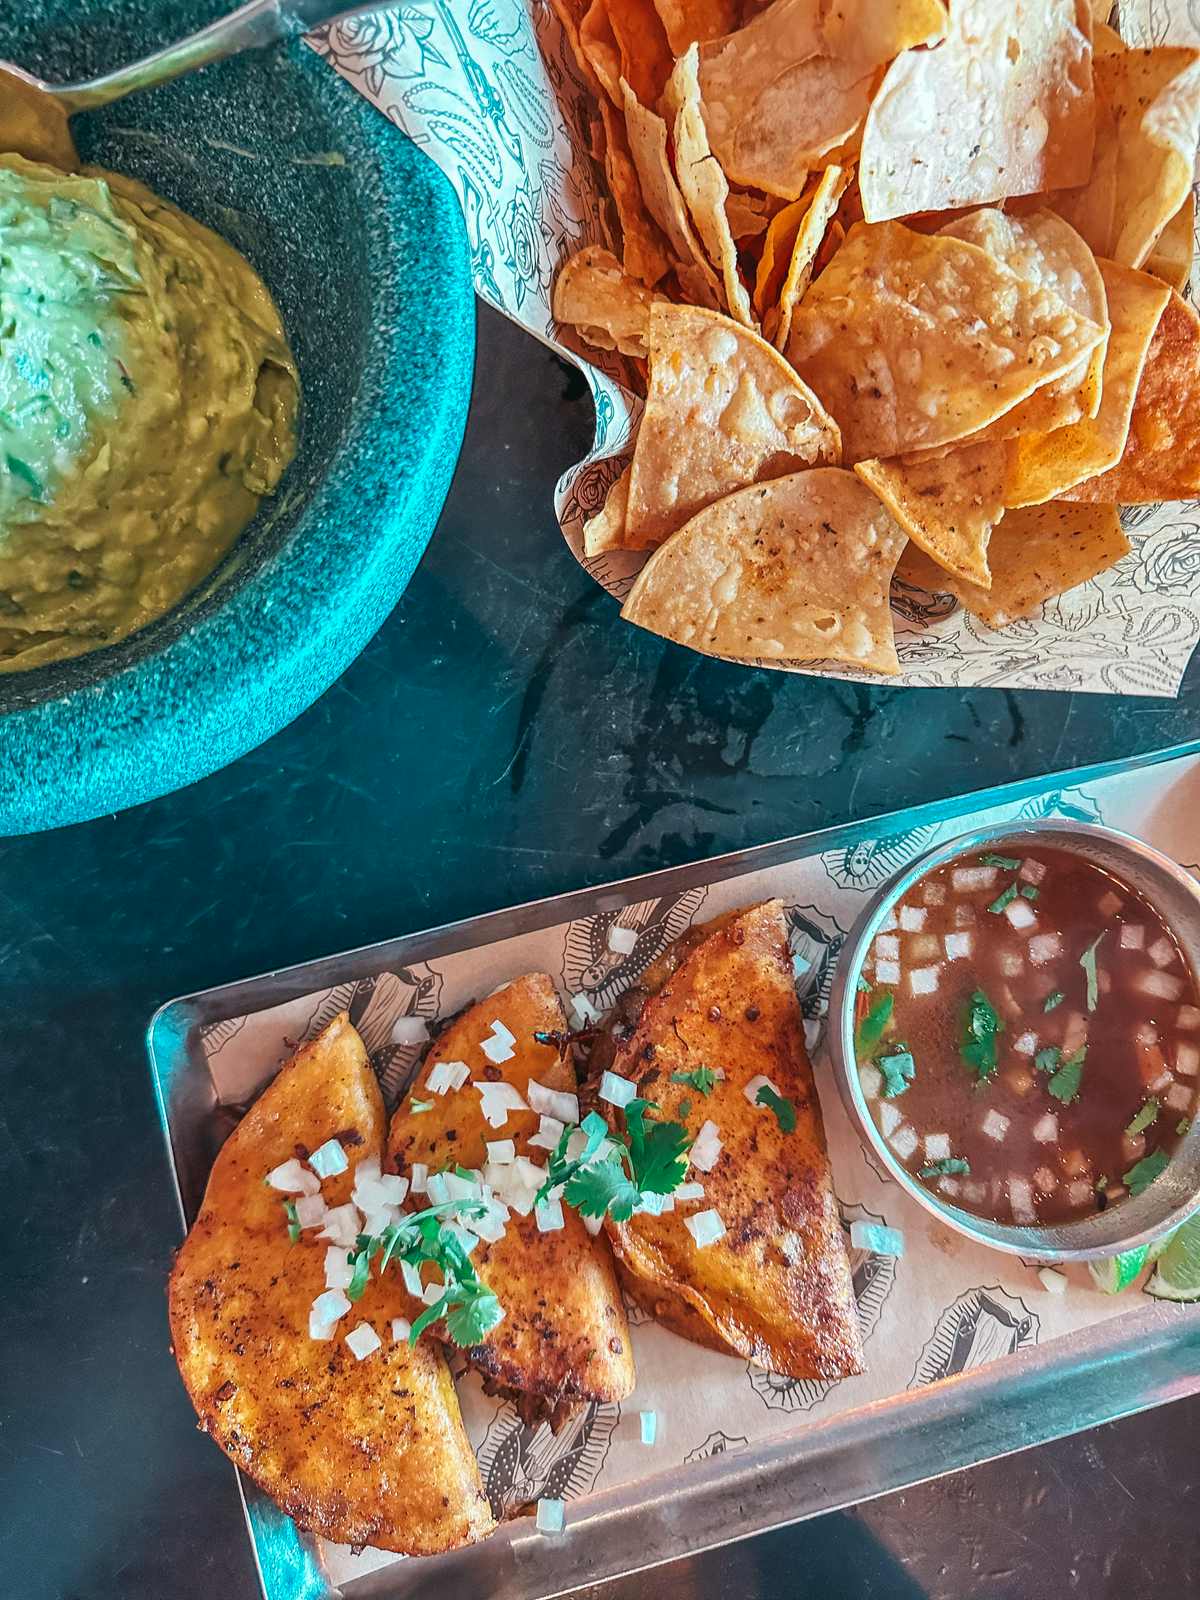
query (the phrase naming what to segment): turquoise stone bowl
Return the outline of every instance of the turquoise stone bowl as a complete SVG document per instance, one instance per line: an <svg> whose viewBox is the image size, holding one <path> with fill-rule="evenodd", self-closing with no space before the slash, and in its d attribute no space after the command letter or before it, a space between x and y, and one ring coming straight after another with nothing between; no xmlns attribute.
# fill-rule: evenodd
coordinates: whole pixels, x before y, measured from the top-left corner
<svg viewBox="0 0 1200 1600"><path fill-rule="evenodd" d="M281 485L215 572L175 610L126 641L65 663L0 677L0 834L28 833L116 811L191 783L259 744L306 708L353 660L399 599L430 538L458 456L470 396L474 315L466 233L453 191L433 164L299 40L235 59L74 121L82 158L139 178L229 239L253 262L277 300L300 370L304 398L298 452ZM234 0L10 0L0 11L0 54L54 81L89 75L135 57L231 8Z"/></svg>

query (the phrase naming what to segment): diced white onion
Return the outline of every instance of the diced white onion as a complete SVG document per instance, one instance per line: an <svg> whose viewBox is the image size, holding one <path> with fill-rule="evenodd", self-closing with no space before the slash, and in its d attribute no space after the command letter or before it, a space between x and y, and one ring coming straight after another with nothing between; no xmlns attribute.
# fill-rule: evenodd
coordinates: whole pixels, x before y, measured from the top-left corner
<svg viewBox="0 0 1200 1600"><path fill-rule="evenodd" d="M944 1175L938 1181L938 1190L950 1198L956 1198L960 1190L960 1184L957 1179L948 1175Z"/></svg>
<svg viewBox="0 0 1200 1600"><path fill-rule="evenodd" d="M561 1499L544 1497L538 1499L536 1503L535 1525L539 1532L553 1534L561 1533L564 1527L565 1517L565 1502Z"/></svg>
<svg viewBox="0 0 1200 1600"><path fill-rule="evenodd" d="M716 1124L710 1120L706 1120L699 1131L691 1148L690 1157L691 1165L700 1171L709 1172L714 1168L722 1153L722 1142Z"/></svg>
<svg viewBox="0 0 1200 1600"><path fill-rule="evenodd" d="M956 904L954 911L954 923L957 928L969 928L975 926L978 919L976 907L969 903Z"/></svg>
<svg viewBox="0 0 1200 1600"><path fill-rule="evenodd" d="M641 1443L646 1446L652 1446L656 1443L657 1427L657 1411L639 1411L640 1437Z"/></svg>
<svg viewBox="0 0 1200 1600"><path fill-rule="evenodd" d="M1122 897L1110 890L1101 896L1097 906L1099 914L1106 919L1110 919L1119 913L1124 903Z"/></svg>
<svg viewBox="0 0 1200 1600"><path fill-rule="evenodd" d="M477 1235L455 1220L443 1224L444 1232L456 1239L463 1250L469 1257L477 1247L480 1240Z"/></svg>
<svg viewBox="0 0 1200 1600"><path fill-rule="evenodd" d="M328 1212L325 1200L319 1195L299 1197L295 1203L296 1219L302 1229L306 1229L323 1226Z"/></svg>
<svg viewBox="0 0 1200 1600"><path fill-rule="evenodd" d="M880 1128L884 1137L888 1139L904 1119L902 1114L896 1106L889 1100L885 1100L880 1103L878 1110L878 1119Z"/></svg>
<svg viewBox="0 0 1200 1600"><path fill-rule="evenodd" d="M879 932L889 932L895 930L898 926L898 922L895 910L896 909L892 908L883 914L879 921L878 928Z"/></svg>
<svg viewBox="0 0 1200 1600"><path fill-rule="evenodd" d="M948 1133L937 1133L924 1136L924 1154L927 1162L939 1161L951 1157L951 1142Z"/></svg>
<svg viewBox="0 0 1200 1600"><path fill-rule="evenodd" d="M423 1298L423 1291L420 1271L417 1266L405 1260L401 1260L400 1265L401 1274L405 1287L410 1294L419 1299Z"/></svg>
<svg viewBox="0 0 1200 1600"><path fill-rule="evenodd" d="M362 1322L346 1335L344 1342L359 1362L380 1349L382 1342L375 1330L368 1323Z"/></svg>
<svg viewBox="0 0 1200 1600"><path fill-rule="evenodd" d="M535 1219L539 1232L545 1233L559 1230L564 1227L564 1217L561 1202L557 1197L550 1196L546 1201L535 1207Z"/></svg>
<svg viewBox="0 0 1200 1600"><path fill-rule="evenodd" d="M1200 1028L1200 1008L1190 1005L1184 1005L1179 1008L1177 1016L1177 1025L1180 1030L1187 1031L1194 1031Z"/></svg>
<svg viewBox="0 0 1200 1600"><path fill-rule="evenodd" d="M1150 1093L1157 1094L1170 1087L1173 1080L1171 1070L1165 1069L1152 1080L1147 1086Z"/></svg>
<svg viewBox="0 0 1200 1600"><path fill-rule="evenodd" d="M945 935L943 942L945 953L948 959L953 960L968 958L971 954L973 942L973 938L970 933L960 932Z"/></svg>
<svg viewBox="0 0 1200 1600"><path fill-rule="evenodd" d="M445 1204L450 1197L446 1179L447 1175L443 1172L429 1174L426 1185L426 1192L431 1204Z"/></svg>
<svg viewBox="0 0 1200 1600"><path fill-rule="evenodd" d="M510 1112L531 1109L514 1085L503 1081L491 1082L484 1080L473 1082L472 1086L480 1093L482 1115L491 1128L500 1128L506 1123Z"/></svg>
<svg viewBox="0 0 1200 1600"><path fill-rule="evenodd" d="M585 1228L590 1235L595 1236L599 1234L603 1225L603 1218L598 1216L582 1216L581 1219Z"/></svg>
<svg viewBox="0 0 1200 1600"><path fill-rule="evenodd" d="M1017 876L1021 881L1035 885L1039 884L1044 880L1047 870L1046 864L1035 859L1027 858L1022 861Z"/></svg>
<svg viewBox="0 0 1200 1600"><path fill-rule="evenodd" d="M924 928L927 916L926 910L921 907L902 905L899 910L899 923L902 931L911 932L919 932Z"/></svg>
<svg viewBox="0 0 1200 1600"><path fill-rule="evenodd" d="M334 1336L335 1323L322 1321L316 1314L310 1311L308 1330L310 1339L316 1341L327 1342L332 1340Z"/></svg>
<svg viewBox="0 0 1200 1600"><path fill-rule="evenodd" d="M428 1024L423 1018L409 1015L398 1017L391 1028L391 1042L400 1045L417 1045L426 1041L429 1036Z"/></svg>
<svg viewBox="0 0 1200 1600"><path fill-rule="evenodd" d="M401 1317L391 1319L391 1335L394 1343L399 1343L407 1341L411 1333L411 1323L408 1319Z"/></svg>
<svg viewBox="0 0 1200 1600"><path fill-rule="evenodd" d="M379 1209L365 1214L362 1233L375 1237L382 1235L386 1230L399 1222L400 1212L398 1207L390 1206L384 1206Z"/></svg>
<svg viewBox="0 0 1200 1600"><path fill-rule="evenodd" d="M701 1183L694 1181L689 1181L678 1185L673 1192L676 1200L682 1202L687 1202L702 1199L705 1193L704 1187Z"/></svg>
<svg viewBox="0 0 1200 1600"><path fill-rule="evenodd" d="M408 1195L410 1184L408 1177L397 1174L382 1174L375 1187L384 1198L386 1204L400 1205Z"/></svg>
<svg viewBox="0 0 1200 1600"><path fill-rule="evenodd" d="M906 1123L902 1123L891 1136L889 1141L895 1153L902 1161L907 1160L915 1153L918 1145L918 1136L915 1130Z"/></svg>
<svg viewBox="0 0 1200 1600"><path fill-rule="evenodd" d="M997 1142L1001 1142L1005 1139L1010 1123L1010 1119L991 1107L987 1112L981 1124L982 1132L988 1137Z"/></svg>
<svg viewBox="0 0 1200 1600"><path fill-rule="evenodd" d="M1032 1131L1032 1138L1037 1142L1046 1144L1055 1143L1058 1137L1058 1124L1057 1115L1052 1112L1045 1112L1034 1125Z"/></svg>
<svg viewBox="0 0 1200 1600"><path fill-rule="evenodd" d="M1018 1175L1011 1175L1008 1180L1008 1194L1013 1215L1017 1222L1023 1224L1030 1224L1036 1221L1036 1213L1034 1209L1032 1187L1028 1180Z"/></svg>
<svg viewBox="0 0 1200 1600"><path fill-rule="evenodd" d="M1068 1200L1071 1205L1076 1207L1084 1205L1094 1198L1093 1184L1086 1180L1076 1180L1069 1185L1067 1191Z"/></svg>
<svg viewBox="0 0 1200 1600"><path fill-rule="evenodd" d="M635 1214L640 1213L656 1216L675 1211L675 1198L673 1194L666 1194L646 1192L635 1206Z"/></svg>
<svg viewBox="0 0 1200 1600"><path fill-rule="evenodd" d="M1049 1266L1044 1266L1038 1269L1038 1276L1044 1289L1052 1295L1060 1296L1066 1293L1069 1281L1061 1271Z"/></svg>
<svg viewBox="0 0 1200 1600"><path fill-rule="evenodd" d="M1176 949L1172 942L1164 936L1155 940L1145 952L1156 967L1165 968L1176 963Z"/></svg>
<svg viewBox="0 0 1200 1600"><path fill-rule="evenodd" d="M929 882L924 885L923 896L924 903L928 906L937 906L943 904L946 898L946 890L944 885L934 882Z"/></svg>
<svg viewBox="0 0 1200 1600"><path fill-rule="evenodd" d="M348 1288L353 1278L353 1268L350 1261L347 1248L331 1244L326 1250L324 1261L324 1276L326 1287L330 1289L341 1290Z"/></svg>
<svg viewBox="0 0 1200 1600"><path fill-rule="evenodd" d="M1139 1045L1149 1048L1159 1043L1159 1031L1152 1023L1140 1023L1134 1032L1134 1039Z"/></svg>
<svg viewBox="0 0 1200 1600"><path fill-rule="evenodd" d="M772 1080L765 1075L759 1074L750 1079L744 1086L743 1091L744 1096L749 1103L753 1105L757 1103L757 1096L763 1087L769 1088L773 1094L779 1096L779 1090Z"/></svg>
<svg viewBox="0 0 1200 1600"><path fill-rule="evenodd" d="M985 1184L978 1181L972 1181L963 1183L963 1196L970 1204L982 1205L986 1199L987 1191Z"/></svg>
<svg viewBox="0 0 1200 1600"><path fill-rule="evenodd" d="M1002 973L1007 977L1015 977L1020 975L1024 968L1024 961L1020 953L1010 950L1001 950L999 957L999 963Z"/></svg>
<svg viewBox="0 0 1200 1600"><path fill-rule="evenodd" d="M909 985L911 994L915 996L929 994L936 992L939 985L939 969L935 967L926 967L912 970L909 975Z"/></svg>
<svg viewBox="0 0 1200 1600"><path fill-rule="evenodd" d="M426 1193L428 1176L428 1163L414 1162L411 1167L410 1192L415 1195Z"/></svg>
<svg viewBox="0 0 1200 1600"><path fill-rule="evenodd" d="M565 1123L556 1117L543 1115L540 1120L539 1128L536 1134L529 1137L528 1144L533 1147L554 1151L565 1128Z"/></svg>
<svg viewBox="0 0 1200 1600"><path fill-rule="evenodd" d="M348 1162L344 1149L336 1138L330 1138L309 1156L309 1163L314 1172L322 1179L335 1176L347 1170Z"/></svg>
<svg viewBox="0 0 1200 1600"><path fill-rule="evenodd" d="M516 1160L516 1149L514 1140L510 1139L495 1141L486 1141L487 1160L498 1165L511 1164Z"/></svg>
<svg viewBox="0 0 1200 1600"><path fill-rule="evenodd" d="M1031 928L1036 924L1037 918L1035 912L1027 899L1018 896L1005 906L1003 914L1012 927L1018 930L1023 930Z"/></svg>
<svg viewBox="0 0 1200 1600"><path fill-rule="evenodd" d="M1119 947L1125 949L1140 949L1144 948L1145 929L1142 925L1122 924L1119 935Z"/></svg>
<svg viewBox="0 0 1200 1600"><path fill-rule="evenodd" d="M608 948L616 954L631 954L636 947L637 935L636 929L614 922L608 929L607 940Z"/></svg>
<svg viewBox="0 0 1200 1600"><path fill-rule="evenodd" d="M464 1221L463 1225L486 1243L495 1243L505 1235L509 1214L508 1205L494 1198L487 1203L487 1211Z"/></svg>
<svg viewBox="0 0 1200 1600"><path fill-rule="evenodd" d="M1174 1071L1181 1076L1195 1076L1200 1068L1200 1048L1188 1042L1181 1042L1176 1047L1174 1062Z"/></svg>
<svg viewBox="0 0 1200 1600"><path fill-rule="evenodd" d="M1037 1035L1031 1031L1026 1031L1019 1035L1013 1042L1013 1050L1018 1054L1028 1057L1032 1057L1036 1054L1038 1046Z"/></svg>
<svg viewBox="0 0 1200 1600"><path fill-rule="evenodd" d="M955 867L951 874L951 884L957 892L967 893L989 888L995 883L998 869L990 866Z"/></svg>
<svg viewBox="0 0 1200 1600"><path fill-rule="evenodd" d="M473 1200L482 1198L482 1182L479 1172L473 1169L463 1169L467 1173L465 1177L454 1171L447 1171L441 1175L445 1184L447 1199L455 1201Z"/></svg>
<svg viewBox="0 0 1200 1600"><path fill-rule="evenodd" d="M579 1103L577 1094L565 1091L553 1090L532 1079L527 1084L527 1092L530 1109L540 1114L557 1118L564 1123L578 1123L580 1119Z"/></svg>
<svg viewBox="0 0 1200 1600"><path fill-rule="evenodd" d="M461 1061L439 1062L432 1066L428 1073L425 1086L429 1093L441 1096L462 1088L470 1077L470 1070L467 1064Z"/></svg>
<svg viewBox="0 0 1200 1600"><path fill-rule="evenodd" d="M1178 1000L1183 990L1183 980L1180 976L1152 968L1137 975L1134 981L1135 986L1142 992L1153 997L1169 1001Z"/></svg>
<svg viewBox="0 0 1200 1600"><path fill-rule="evenodd" d="M942 953L942 945L937 935L930 933L914 934L908 941L908 953L910 960L923 962L938 961Z"/></svg>
<svg viewBox="0 0 1200 1600"><path fill-rule="evenodd" d="M883 1085L882 1071L872 1064L868 1063L859 1067L859 1074L860 1086L865 1098L873 1100L880 1097Z"/></svg>
<svg viewBox="0 0 1200 1600"><path fill-rule="evenodd" d="M898 936L893 934L881 934L876 938L874 947L876 958L891 961L898 961L900 957L900 940Z"/></svg>
<svg viewBox="0 0 1200 1600"><path fill-rule="evenodd" d="M1060 956L1062 952L1062 940L1057 932L1045 932L1033 936L1029 941L1028 950L1029 959L1036 965L1044 965Z"/></svg>
<svg viewBox="0 0 1200 1600"><path fill-rule="evenodd" d="M443 1296L445 1292L445 1283L431 1282L422 1289L420 1297L427 1306L436 1304Z"/></svg>
<svg viewBox="0 0 1200 1600"><path fill-rule="evenodd" d="M606 1070L602 1073L598 1093L599 1099L620 1108L625 1106L637 1095L637 1087L632 1081L610 1071Z"/></svg>
<svg viewBox="0 0 1200 1600"><path fill-rule="evenodd" d="M481 1041L480 1048L489 1061L495 1064L500 1064L514 1057L515 1037L500 1020L494 1019L491 1025L492 1031L490 1036Z"/></svg>
<svg viewBox="0 0 1200 1600"><path fill-rule="evenodd" d="M601 1013L594 1005L586 993L581 992L571 997L570 1006L573 1020L577 1028L582 1028L600 1021Z"/></svg>
<svg viewBox="0 0 1200 1600"><path fill-rule="evenodd" d="M861 1221L853 1221L850 1230L851 1247L881 1256L900 1257L904 1254L905 1240L902 1231L879 1224Z"/></svg>
<svg viewBox="0 0 1200 1600"><path fill-rule="evenodd" d="M341 1290L328 1289L313 1300L310 1314L319 1322L327 1324L334 1323L351 1310L351 1302Z"/></svg>
<svg viewBox="0 0 1200 1600"><path fill-rule="evenodd" d="M898 986L901 980L901 969L898 963L887 961L879 961L876 965L875 976L877 984L894 987Z"/></svg>
<svg viewBox="0 0 1200 1600"><path fill-rule="evenodd" d="M1146 1139L1143 1133L1133 1134L1126 1133L1122 1140L1122 1148L1123 1164L1129 1165L1141 1159L1146 1149Z"/></svg>
<svg viewBox="0 0 1200 1600"><path fill-rule="evenodd" d="M1193 1089L1184 1084L1174 1084L1165 1095L1165 1104L1173 1110L1184 1112L1191 1110L1195 1093Z"/></svg>
<svg viewBox="0 0 1200 1600"><path fill-rule="evenodd" d="M1033 1175L1033 1184L1040 1194L1047 1195L1052 1194L1058 1185L1058 1179L1054 1172L1046 1166L1037 1168Z"/></svg>
<svg viewBox="0 0 1200 1600"><path fill-rule="evenodd" d="M330 1209L325 1218L325 1226L318 1235L319 1239L326 1240L347 1249L354 1248L361 1228L361 1217L356 1206L350 1203Z"/></svg>
<svg viewBox="0 0 1200 1600"><path fill-rule="evenodd" d="M266 1181L270 1187L287 1194L316 1195L320 1190L320 1179L294 1156L278 1166L268 1173Z"/></svg>
<svg viewBox="0 0 1200 1600"><path fill-rule="evenodd" d="M725 1225L718 1211L713 1208L684 1217L684 1223L692 1237L697 1248L705 1248L719 1240L726 1232Z"/></svg>

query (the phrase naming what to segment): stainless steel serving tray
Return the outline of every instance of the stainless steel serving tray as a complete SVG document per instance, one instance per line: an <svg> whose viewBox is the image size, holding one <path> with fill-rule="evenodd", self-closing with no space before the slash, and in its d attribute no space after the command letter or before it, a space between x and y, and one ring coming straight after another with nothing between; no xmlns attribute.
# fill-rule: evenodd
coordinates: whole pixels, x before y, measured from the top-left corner
<svg viewBox="0 0 1200 1600"><path fill-rule="evenodd" d="M569 1532L557 1540L538 1535L527 1517L506 1524L481 1545L431 1560L400 1561L343 1585L346 1600L408 1600L414 1596L474 1593L514 1600L541 1600L870 1498L1200 1391L1200 1309L1155 1301L1087 1329L936 1383L784 1432L736 1454L721 1453L683 1467L673 1463L638 1484L596 1491L571 1502ZM212 1160L233 1121L219 1101L200 1041L201 1029L328 988L625 905L730 880L816 854L968 818L994 805L1043 799L1071 787L1197 754L1199 741L1132 762L1106 764L981 792L500 911L186 996L164 1005L150 1022L148 1044L156 1095L185 1228L198 1208ZM239 1479L266 1600L315 1600L332 1592L314 1552L293 1526L251 1484Z"/></svg>

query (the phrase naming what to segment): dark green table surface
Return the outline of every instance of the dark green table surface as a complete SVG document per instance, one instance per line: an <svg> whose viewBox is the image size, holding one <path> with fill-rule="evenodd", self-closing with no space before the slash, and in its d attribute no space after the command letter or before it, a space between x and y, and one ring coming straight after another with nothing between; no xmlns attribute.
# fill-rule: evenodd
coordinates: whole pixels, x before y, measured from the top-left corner
<svg viewBox="0 0 1200 1600"><path fill-rule="evenodd" d="M15 1600L249 1600L257 1591L230 1468L195 1427L167 1351L163 1282L178 1229L143 1052L143 1028L152 1009L168 996L465 915L1013 778L1164 747L1200 734L1200 671L1177 702L1056 695L860 688L710 663L629 628L568 554L552 519L552 483L590 440L590 411L578 376L497 317L481 315L475 400L462 462L437 535L406 598L362 658L313 709L260 750L192 789L114 818L0 846L0 1594ZM1200 1404L1188 1403L666 1570L661 1595L979 1600L1129 1600L1200 1593L1194 1433ZM605 1593L644 1594L643 1579Z"/></svg>

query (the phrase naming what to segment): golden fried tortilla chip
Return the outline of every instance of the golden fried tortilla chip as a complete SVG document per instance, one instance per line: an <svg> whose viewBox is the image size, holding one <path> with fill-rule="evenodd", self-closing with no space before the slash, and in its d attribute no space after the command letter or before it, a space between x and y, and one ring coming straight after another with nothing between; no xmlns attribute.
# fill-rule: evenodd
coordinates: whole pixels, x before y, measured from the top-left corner
<svg viewBox="0 0 1200 1600"><path fill-rule="evenodd" d="M604 0L612 29L620 54L621 72L642 105L657 105L671 71L673 57L663 26L652 0Z"/></svg>
<svg viewBox="0 0 1200 1600"><path fill-rule="evenodd" d="M625 538L629 548L657 545L704 506L735 489L821 462L837 461L840 448L838 431L817 399L776 351L751 331L718 314L698 308L659 303L652 309L649 333L650 369L647 399L634 453Z"/></svg>
<svg viewBox="0 0 1200 1600"><path fill-rule="evenodd" d="M726 201L726 212L731 230L736 240L743 241L765 234L773 217L779 208L778 198L743 190L731 190Z"/></svg>
<svg viewBox="0 0 1200 1600"><path fill-rule="evenodd" d="M604 99L600 106L605 138L604 163L610 193L614 202L622 235L622 257L625 270L642 283L653 288L670 271L672 264L666 240L646 209L637 172L630 148L623 116Z"/></svg>
<svg viewBox="0 0 1200 1600"><path fill-rule="evenodd" d="M685 1121L693 1138L707 1120L715 1123L722 1148L713 1170L693 1173L704 1185L703 1199L677 1203L673 1212L605 1223L622 1266L636 1282L637 1296L679 1332L793 1378L830 1380L862 1371L863 1353L846 1250L794 984L782 905L774 900L743 911L703 934L662 989L647 999L632 1037L618 1048L613 1071L637 1083L641 1095L656 1102L660 1118ZM750 1103L743 1090L761 1075L794 1107L795 1125L787 1132L768 1106ZM726 1229L716 1242L699 1249L686 1226L686 1218L713 1209ZM671 1074L719 1065L724 1075L703 1098Z"/></svg>
<svg viewBox="0 0 1200 1600"><path fill-rule="evenodd" d="M1109 470L1066 491L1064 499L1129 505L1200 497L1200 317L1173 289L1151 342L1133 406L1128 435L1120 461Z"/></svg>
<svg viewBox="0 0 1200 1600"><path fill-rule="evenodd" d="M593 76L613 105L621 108L621 98L619 85L621 74L621 55L612 28L606 0L592 0L579 23L580 51Z"/></svg>
<svg viewBox="0 0 1200 1600"><path fill-rule="evenodd" d="M1169 287L1144 273L1108 262L1100 262L1112 325L1104 360L1102 394L1097 415L1048 433L1027 433L1011 442L1004 501L1010 506L1039 504L1114 466L1121 458L1129 433L1132 408L1153 335L1169 297Z"/></svg>
<svg viewBox="0 0 1200 1600"><path fill-rule="evenodd" d="M795 200L784 205L770 220L757 266L754 293L754 306L760 318L777 305L800 227L810 206L813 191L811 187Z"/></svg>
<svg viewBox="0 0 1200 1600"><path fill-rule="evenodd" d="M947 37L929 49L909 49L891 64L873 101L863 131L859 179L866 219L880 221L926 211L937 211L1083 184L1090 174L1094 125L1091 42L1074 0L998 4L996 0L951 0Z"/></svg>
<svg viewBox="0 0 1200 1600"><path fill-rule="evenodd" d="M596 74L592 62L583 47L580 30L592 0L550 0L550 6L562 26L580 73L587 85L598 98L606 91Z"/></svg>
<svg viewBox="0 0 1200 1600"><path fill-rule="evenodd" d="M697 75L698 51L694 43L675 65L663 95L664 108L673 117L675 167L680 188L709 261L720 271L724 290L724 303L732 316L747 327L755 326L749 295L739 275L737 250L726 212L729 188L719 164L711 153L702 113Z"/></svg>
<svg viewBox="0 0 1200 1600"><path fill-rule="evenodd" d="M553 317L559 322L576 328L587 342L602 350L617 350L642 359L648 355L646 340L650 311L656 296L626 273L608 250L590 245L566 261L556 277L553 294Z"/></svg>
<svg viewBox="0 0 1200 1600"><path fill-rule="evenodd" d="M1126 266L1141 267L1162 229L1184 203L1192 184L1200 127L1200 51L1170 46L1098 56L1095 66L1097 82L1115 114L1117 130L1114 234L1104 255Z"/></svg>
<svg viewBox="0 0 1200 1600"><path fill-rule="evenodd" d="M666 32L671 50L676 57L683 56L693 43L703 43L733 31L739 24L737 0L654 0Z"/></svg>
<svg viewBox="0 0 1200 1600"><path fill-rule="evenodd" d="M653 555L637 579L621 611L624 619L706 654L780 660L838 660L885 674L898 672L889 602L890 580L906 536L873 493L851 473L835 468L817 468L761 483L725 497L701 511Z"/></svg>
<svg viewBox="0 0 1200 1600"><path fill-rule="evenodd" d="M1009 448L1006 444L985 442L914 457L858 462L853 469L887 507L906 534L942 568L970 582L988 587L991 581L987 552L992 531L1004 516L1005 469Z"/></svg>
<svg viewBox="0 0 1200 1600"><path fill-rule="evenodd" d="M1144 269L1182 294L1188 284L1195 252L1195 191L1191 190L1181 207L1167 223L1152 247L1144 263Z"/></svg>
<svg viewBox="0 0 1200 1600"><path fill-rule="evenodd" d="M664 234L677 263L698 274L706 295L705 303L715 308L722 304L721 286L694 232L685 203L669 159L667 126L663 119L640 103L629 84L623 78L621 84L629 144L647 209Z"/></svg>
<svg viewBox="0 0 1200 1600"><path fill-rule="evenodd" d="M499 1298L505 1317L478 1345L465 1352L467 1361L489 1379L506 1388L556 1404L619 1401L633 1391L635 1375L628 1327L609 1249L604 1239L589 1235L576 1211L564 1206L564 1227L543 1234L532 1209L525 1216L512 1208L504 1234L494 1242L481 1242L471 1257L481 1279ZM488 1139L514 1139L518 1157L535 1158L544 1169L546 1154L528 1143L541 1122L533 1110L511 1110L501 1132L487 1125L475 1081L506 1082L528 1102L531 1079L548 1089L576 1093L576 1074L569 1056L555 1045L538 1043L535 1033L566 1033L567 1023L550 977L539 973L523 976L460 1014L434 1041L412 1087L392 1119L387 1146L392 1166L405 1174L419 1161L432 1172L447 1164L484 1172L484 1181L501 1193L505 1175L488 1163ZM427 1090L428 1071L438 1062L468 1062L474 1082L440 1096ZM490 1064L480 1048L498 1018L514 1037L514 1056L498 1065ZM433 1101L431 1110L416 1113L412 1102L422 1098Z"/></svg>
<svg viewBox="0 0 1200 1600"><path fill-rule="evenodd" d="M212 1168L202 1207L175 1262L168 1291L171 1334L179 1369L205 1431L301 1527L333 1541L426 1555L474 1542L495 1526L445 1361L433 1340L393 1342L389 1321L412 1310L398 1274L372 1277L361 1299L325 1341L309 1336L310 1306L325 1289L325 1245L311 1229L291 1244L281 1193L263 1181L275 1167L336 1137L348 1152L350 1171L324 1181L322 1193L330 1207L348 1202L358 1161L381 1152L385 1123L380 1092L360 1038L343 1013L281 1070L224 1143ZM369 1324L384 1343L360 1363L344 1338L359 1323Z"/></svg>
<svg viewBox="0 0 1200 1600"><path fill-rule="evenodd" d="M832 165L822 173L796 235L769 336L775 347L782 351L787 345L795 308L805 294L812 277L816 259L850 176L847 169Z"/></svg>
<svg viewBox="0 0 1200 1600"><path fill-rule="evenodd" d="M598 556L609 550L623 547L624 543L631 468L627 466L610 487L603 507L597 514L585 522L583 528L584 555L588 557Z"/></svg>
<svg viewBox="0 0 1200 1600"><path fill-rule="evenodd" d="M903 554L896 575L930 591L948 591L985 624L996 629L1037 612L1042 604L1109 569L1131 549L1121 529L1116 505L1072 506L1061 501L1009 511L993 533L989 554L992 571L991 589L979 588L945 572L912 544Z"/></svg>
<svg viewBox="0 0 1200 1600"><path fill-rule="evenodd" d="M1034 390L1072 370L1104 337L1105 329L1074 312L1046 288L1022 279L980 247L951 237L921 235L899 223L857 224L795 311L787 358L823 401L842 429L845 461L888 458L966 438L1014 406Z"/></svg>
<svg viewBox="0 0 1200 1600"><path fill-rule="evenodd" d="M1049 196L1047 203L1075 229L1098 257L1107 255L1111 247L1116 203L1118 141L1116 116L1100 85L1095 84L1095 136L1090 174L1081 186L1063 189Z"/></svg>
<svg viewBox="0 0 1200 1600"><path fill-rule="evenodd" d="M701 46L699 78L711 144L730 180L791 199L800 194L809 168L853 135L870 104L876 67L911 44L939 35L945 23L941 0L836 0L823 17L818 0L777 0L736 32Z"/></svg>

